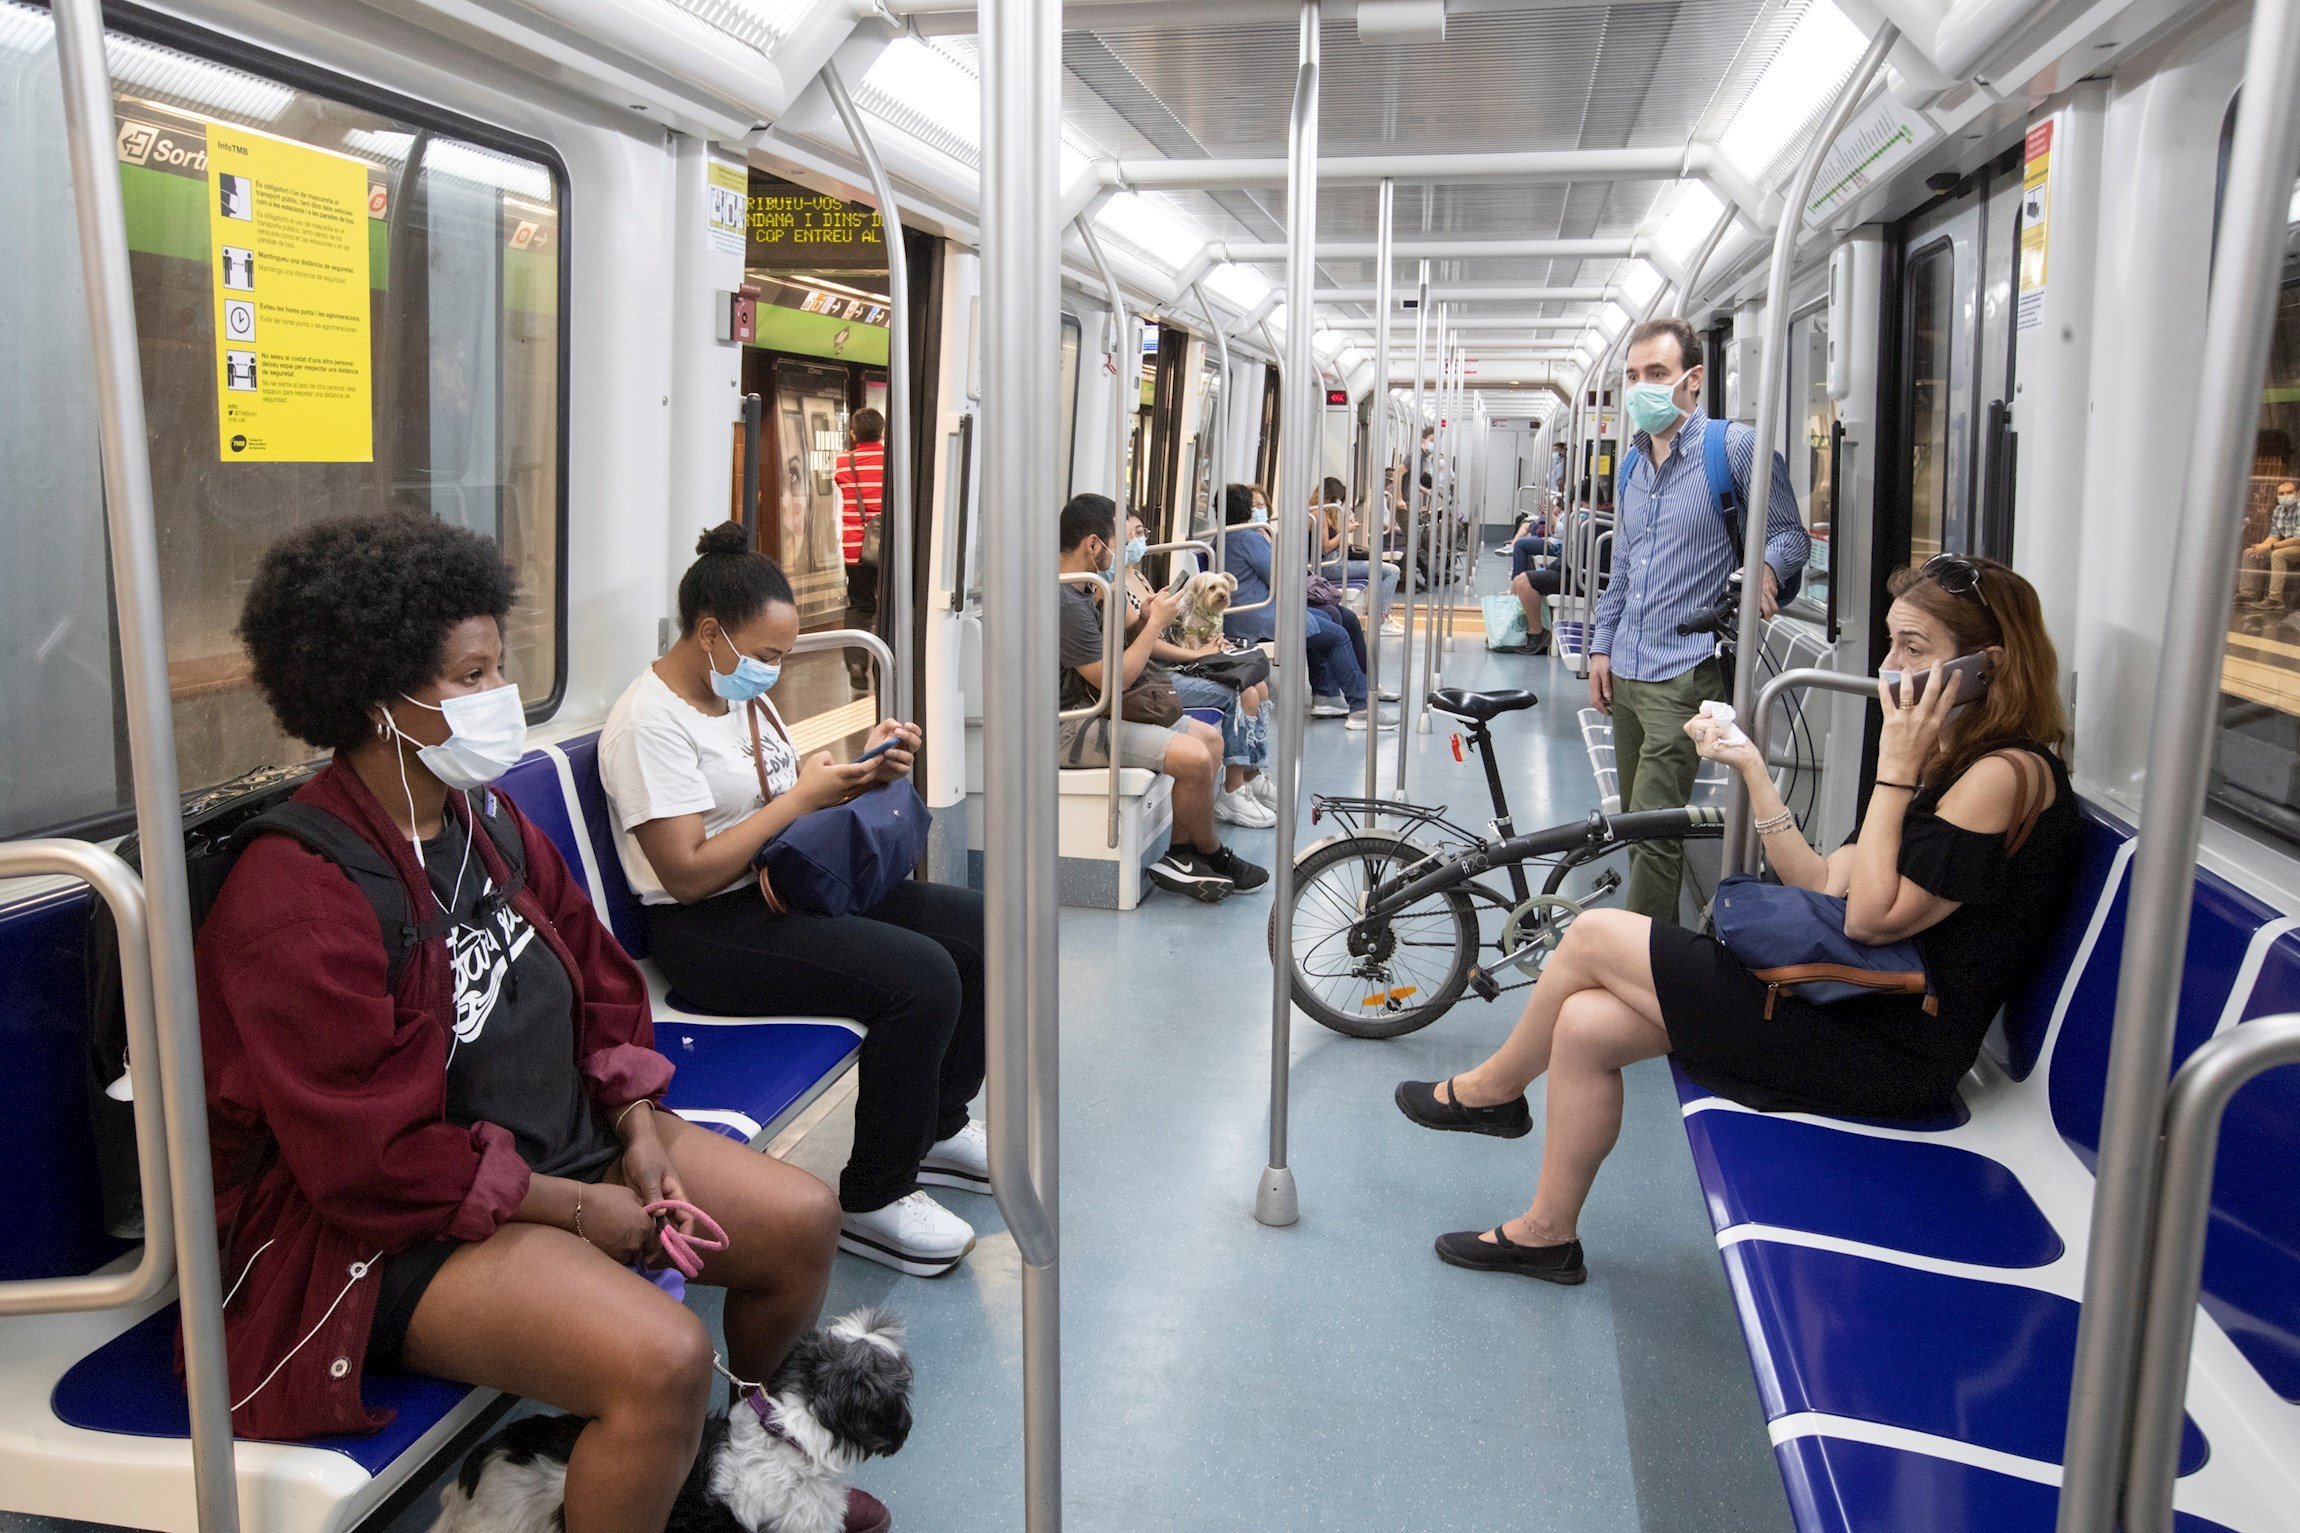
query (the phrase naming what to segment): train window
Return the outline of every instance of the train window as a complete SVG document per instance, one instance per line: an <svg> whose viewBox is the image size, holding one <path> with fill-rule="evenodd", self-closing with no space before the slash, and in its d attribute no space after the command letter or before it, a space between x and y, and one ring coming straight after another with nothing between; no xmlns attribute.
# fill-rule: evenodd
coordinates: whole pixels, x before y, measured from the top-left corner
<svg viewBox="0 0 2300 1533"><path fill-rule="evenodd" d="M326 517L398 507L465 525L499 542L522 589L508 626L510 670L539 718L553 707L561 686L564 357L561 173L538 151L292 66L209 52L204 36L171 26L165 43L116 31L108 40L157 509L164 611L181 780L191 790L310 754L273 725L233 631L253 563L281 535ZM0 218L0 262L28 279L0 287L0 324L13 358L0 391L0 523L17 530L0 584L0 712L10 721L0 759L0 836L99 827L122 812L129 794L102 521L95 402L49 12L16 0L0 0L0 76L26 88L0 153L9 217ZM292 190L299 216L249 217L250 239L235 246L216 230L260 210L267 178ZM277 313L265 305L265 283L295 272L301 288ZM228 430L218 400L244 388L245 423ZM223 153L241 154L246 177L223 170Z"/></svg>
<svg viewBox="0 0 2300 1533"><path fill-rule="evenodd" d="M1066 502L1073 491L1075 472L1074 460L1080 381L1080 359L1082 347L1082 325L1077 317L1066 312L1060 316L1060 361L1061 459L1063 478L1063 497Z"/></svg>
<svg viewBox="0 0 2300 1533"><path fill-rule="evenodd" d="M1792 316L1790 327L1786 457L1811 541L1807 572L1799 596L1826 610L1828 600L1833 465L1831 447L1837 409L1828 389L1828 308L1824 301Z"/></svg>
<svg viewBox="0 0 2300 1533"><path fill-rule="evenodd" d="M1910 255L1907 266L1910 435L1910 562L1919 563L1942 550L1950 515L1951 427L1955 319L1954 246L1944 239Z"/></svg>
<svg viewBox="0 0 2300 1533"><path fill-rule="evenodd" d="M2300 465L2293 446L2300 437L2300 188L2296 188L2293 213L2286 237L2283 276L2257 421L2253 467L2240 513L2244 522L2234 610L2223 663L2221 723L2211 788L2215 805L2290 842L2300 843Z"/></svg>

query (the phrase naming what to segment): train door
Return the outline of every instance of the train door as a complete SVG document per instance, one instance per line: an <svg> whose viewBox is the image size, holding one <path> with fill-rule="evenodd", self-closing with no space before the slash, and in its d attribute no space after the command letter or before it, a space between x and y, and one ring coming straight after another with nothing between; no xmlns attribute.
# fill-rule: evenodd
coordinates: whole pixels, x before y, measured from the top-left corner
<svg viewBox="0 0 2300 1533"><path fill-rule="evenodd" d="M2017 156L1977 172L1902 225L1897 343L1902 365L1900 396L1901 461L1896 547L1885 547L1881 570L1946 551L2009 557L2015 464L2011 414L2014 329L2012 312L2021 188Z"/></svg>
<svg viewBox="0 0 2300 1533"><path fill-rule="evenodd" d="M768 461L775 469L772 485L763 495L768 511L761 524L761 547L780 564L793 585L803 628L835 626L847 603L834 472L836 455L846 448L849 413L849 376L845 369L785 359L773 362L769 398Z"/></svg>

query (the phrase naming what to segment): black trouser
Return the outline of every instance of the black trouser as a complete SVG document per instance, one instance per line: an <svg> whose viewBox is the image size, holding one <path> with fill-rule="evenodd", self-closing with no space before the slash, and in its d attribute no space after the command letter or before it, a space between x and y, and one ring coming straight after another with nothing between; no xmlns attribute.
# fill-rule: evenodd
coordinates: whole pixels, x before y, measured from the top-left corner
<svg viewBox="0 0 2300 1533"><path fill-rule="evenodd" d="M853 1151L840 1180L840 1204L854 1214L878 1209L916 1190L918 1166L929 1146L962 1130L984 1077L983 896L971 889L907 880L866 915L831 918L800 911L777 918L753 886L688 906L657 906L650 911L652 955L681 997L706 1010L732 1015L848 1017L864 1025Z"/></svg>
<svg viewBox="0 0 2300 1533"><path fill-rule="evenodd" d="M844 621L845 626L875 633L878 629L880 566L877 562L859 560L846 565L847 600ZM869 655L860 649L845 651L845 662L853 689L859 696L872 690L871 681L875 668Z"/></svg>

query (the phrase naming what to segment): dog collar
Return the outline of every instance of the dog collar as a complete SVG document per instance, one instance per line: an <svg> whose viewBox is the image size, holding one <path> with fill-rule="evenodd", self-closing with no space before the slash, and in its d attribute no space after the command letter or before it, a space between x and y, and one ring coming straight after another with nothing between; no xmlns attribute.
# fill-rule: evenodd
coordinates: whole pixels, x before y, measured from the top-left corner
<svg viewBox="0 0 2300 1533"><path fill-rule="evenodd" d="M744 1395L744 1401L752 1410L769 1437L784 1442L805 1457L812 1459L803 1444L781 1423L772 1399L763 1388L754 1388Z"/></svg>

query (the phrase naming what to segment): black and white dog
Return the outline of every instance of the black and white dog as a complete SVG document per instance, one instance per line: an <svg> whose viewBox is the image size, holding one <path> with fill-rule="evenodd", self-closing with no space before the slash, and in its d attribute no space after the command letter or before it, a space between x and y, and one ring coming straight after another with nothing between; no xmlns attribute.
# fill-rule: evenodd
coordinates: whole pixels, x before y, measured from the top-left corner
<svg viewBox="0 0 2300 1533"><path fill-rule="evenodd" d="M914 1370L905 1352L901 1319L887 1311L866 1307L802 1339L763 1388L750 1389L730 1412L707 1421L699 1452L667 1523L666 1533L839 1533L845 1524L851 1473L865 1459L893 1454L904 1445L912 1425L908 1399ZM455 1482L441 1493L441 1513L430 1533L562 1533L565 1467L584 1418L541 1414L517 1421L472 1451Z"/></svg>

